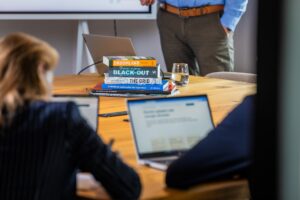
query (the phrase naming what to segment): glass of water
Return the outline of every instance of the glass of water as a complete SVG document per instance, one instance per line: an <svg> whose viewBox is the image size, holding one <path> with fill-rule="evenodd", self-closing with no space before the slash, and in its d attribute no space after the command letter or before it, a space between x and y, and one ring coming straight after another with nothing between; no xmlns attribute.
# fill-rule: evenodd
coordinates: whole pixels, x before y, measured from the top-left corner
<svg viewBox="0 0 300 200"><path fill-rule="evenodd" d="M189 82L189 71L188 64L186 63L175 63L173 64L172 73L172 80L176 83L174 84L184 86L187 85Z"/></svg>

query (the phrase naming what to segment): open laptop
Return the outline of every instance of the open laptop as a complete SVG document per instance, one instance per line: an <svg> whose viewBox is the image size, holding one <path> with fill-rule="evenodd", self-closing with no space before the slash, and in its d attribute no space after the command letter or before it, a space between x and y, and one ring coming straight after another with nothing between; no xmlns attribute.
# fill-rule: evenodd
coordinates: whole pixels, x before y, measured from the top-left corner
<svg viewBox="0 0 300 200"><path fill-rule="evenodd" d="M52 101L62 102L71 101L75 102L79 109L81 116L86 119L87 123L97 132L98 132L98 114L99 110L98 109L99 103L99 99L97 96L93 96L73 95L54 95L52 99Z"/></svg>
<svg viewBox="0 0 300 200"><path fill-rule="evenodd" d="M182 96L154 98L132 99L127 99L127 106L134 140L138 163L162 170L166 170L169 164L192 147L202 139L203 139L214 127L207 95L195 95L191 96Z"/></svg>
<svg viewBox="0 0 300 200"><path fill-rule="evenodd" d="M96 66L97 70L100 75L103 75L103 73L107 72L107 66L102 63L101 64L103 56L135 56L136 54L135 50L132 43L131 39L126 37L116 37L99 35L91 34L83 34L83 37L85 42L94 62L95 63L99 63Z"/></svg>

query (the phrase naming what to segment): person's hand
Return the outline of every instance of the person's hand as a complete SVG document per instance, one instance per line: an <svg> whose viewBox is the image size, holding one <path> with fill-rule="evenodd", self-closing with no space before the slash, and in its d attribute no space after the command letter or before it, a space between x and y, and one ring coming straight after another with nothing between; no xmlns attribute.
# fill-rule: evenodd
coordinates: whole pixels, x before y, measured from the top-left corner
<svg viewBox="0 0 300 200"><path fill-rule="evenodd" d="M155 4L155 0L140 0L142 6L143 5L148 6L153 4L154 2Z"/></svg>

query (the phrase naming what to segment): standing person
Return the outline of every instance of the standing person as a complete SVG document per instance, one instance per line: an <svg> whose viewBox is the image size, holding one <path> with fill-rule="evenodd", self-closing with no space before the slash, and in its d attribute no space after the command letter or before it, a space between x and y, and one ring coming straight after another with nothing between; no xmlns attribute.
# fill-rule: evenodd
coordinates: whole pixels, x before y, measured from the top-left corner
<svg viewBox="0 0 300 200"><path fill-rule="evenodd" d="M157 17L157 22L160 34L161 44L166 64L167 70L171 72L173 63L183 62L189 65L190 74L203 76L209 73L219 71L233 71L234 67L234 58L233 33L242 15L246 11L247 0L164 0L160 0L160 8ZM142 5L152 5L156 0L140 0Z"/></svg>
<svg viewBox="0 0 300 200"><path fill-rule="evenodd" d="M46 43L28 35L20 33L14 33L0 39L0 200L7 200L21 199L26 200L58 200L75 199L76 185L76 172L80 169L87 172L91 172L107 191L113 199L138 199L141 189L139 177L133 169L128 166L101 140L96 133L81 116L77 107L74 102L51 102L52 75L58 59L57 51Z"/></svg>

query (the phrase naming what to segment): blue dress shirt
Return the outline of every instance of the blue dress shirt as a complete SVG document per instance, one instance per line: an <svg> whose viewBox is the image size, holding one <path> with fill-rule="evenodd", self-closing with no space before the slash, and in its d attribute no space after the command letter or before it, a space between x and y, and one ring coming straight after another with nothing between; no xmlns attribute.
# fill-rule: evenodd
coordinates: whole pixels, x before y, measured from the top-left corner
<svg viewBox="0 0 300 200"><path fill-rule="evenodd" d="M246 10L246 5L247 7L248 0L160 0L161 3L167 3L176 7L181 8L186 8L199 7L209 5L224 5L224 13L221 18L221 22L224 27L228 28L233 31L234 31L242 15Z"/></svg>

